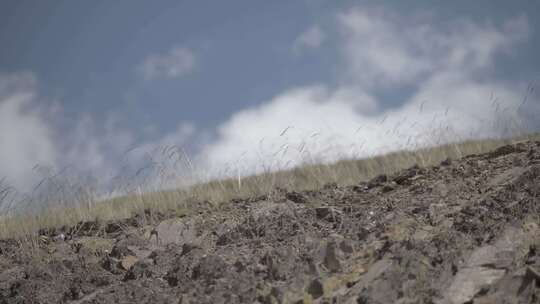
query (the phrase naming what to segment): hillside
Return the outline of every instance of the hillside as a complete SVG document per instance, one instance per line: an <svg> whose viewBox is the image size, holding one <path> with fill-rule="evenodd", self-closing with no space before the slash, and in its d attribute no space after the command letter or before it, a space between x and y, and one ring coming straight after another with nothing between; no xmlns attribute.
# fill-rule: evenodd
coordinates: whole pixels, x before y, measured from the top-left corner
<svg viewBox="0 0 540 304"><path fill-rule="evenodd" d="M216 205L201 201L191 206L194 212L181 216L176 212L149 210L127 219L106 221L87 221L74 226L41 230L39 238L0 240L0 303L540 303L540 141L527 141L501 147L488 153L473 155L427 167L414 166L390 175L379 175L369 181L347 186L328 184L316 190L293 191L277 188L267 194Z"/></svg>

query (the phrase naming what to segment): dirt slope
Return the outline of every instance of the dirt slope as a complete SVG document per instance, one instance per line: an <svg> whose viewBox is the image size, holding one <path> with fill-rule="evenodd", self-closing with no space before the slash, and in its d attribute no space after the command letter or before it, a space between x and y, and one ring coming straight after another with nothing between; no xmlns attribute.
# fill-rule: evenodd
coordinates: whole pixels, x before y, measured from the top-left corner
<svg viewBox="0 0 540 304"><path fill-rule="evenodd" d="M217 208L204 203L195 204L196 214L177 219L165 214L146 214L115 223L82 223L78 227L44 231L30 253L28 244L10 240L0 241L0 303L540 303L540 142L525 142L500 148L488 154L473 156L428 168L413 167L394 176L380 176L368 182L349 187L330 185L317 191L297 193L277 189L268 196L227 203Z"/></svg>

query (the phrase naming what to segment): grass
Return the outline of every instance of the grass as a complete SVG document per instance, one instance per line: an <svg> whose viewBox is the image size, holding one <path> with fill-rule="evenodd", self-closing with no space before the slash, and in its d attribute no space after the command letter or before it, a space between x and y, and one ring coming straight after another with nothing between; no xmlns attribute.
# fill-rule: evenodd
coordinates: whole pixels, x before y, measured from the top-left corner
<svg viewBox="0 0 540 304"><path fill-rule="evenodd" d="M188 188L148 192L137 192L124 196L100 201L84 196L80 201L72 202L67 208L64 203L34 215L24 214L0 217L0 239L11 238L30 238L37 235L39 229L64 226L72 226L85 221L104 221L127 218L137 214L145 215L145 210L158 211L172 211L180 215L197 212L197 203L204 202L214 206L236 199L267 195L277 188L293 191L314 190L322 187L327 184L336 184L342 186L352 185L372 178L380 174L391 174L414 165L427 166L436 165L447 158L456 159L468 155L488 152L500 146L526 140L540 140L540 133L507 139L472 140L411 151L400 151L364 159L348 159L329 164L307 164L288 170L273 172L269 171L261 174L238 178L216 180L194 185Z"/></svg>

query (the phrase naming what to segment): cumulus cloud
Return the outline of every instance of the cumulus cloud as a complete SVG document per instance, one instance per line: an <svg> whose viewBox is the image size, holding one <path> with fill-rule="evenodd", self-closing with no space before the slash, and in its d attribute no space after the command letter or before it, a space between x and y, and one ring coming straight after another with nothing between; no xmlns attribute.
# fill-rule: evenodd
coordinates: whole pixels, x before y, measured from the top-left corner
<svg viewBox="0 0 540 304"><path fill-rule="evenodd" d="M367 96L359 96L358 103L352 103L337 91L318 86L300 88L286 92L259 107L238 112L219 128L219 139L206 147L203 154L206 168L213 175L219 175L229 167L246 174L270 169L275 170L289 168L307 162L329 162L348 157L364 157L401 149L410 149L439 144L449 141L501 135L504 130L500 114L490 98L491 92L497 92L498 108L514 109L520 96L514 91L497 84L472 84L458 75L443 75L433 80L401 107L386 110L374 115L359 109L366 106L370 108L374 98ZM511 118L509 113L504 118Z"/></svg>
<svg viewBox="0 0 540 304"><path fill-rule="evenodd" d="M83 114L79 117L70 121L62 112L62 107L40 95L36 79L31 72L0 75L0 190L4 187L13 187L14 192L25 193L35 191L50 194L46 180L54 184L61 179L67 184L74 185L77 180L89 187L101 187L109 182L112 176L118 172L117 159L133 142L133 134L119 127L113 115L99 124L91 117ZM88 182L92 179L96 181L92 186ZM54 176L55 180L47 179Z"/></svg>
<svg viewBox="0 0 540 304"><path fill-rule="evenodd" d="M32 203L38 195L37 202L41 204L47 201L68 201L66 195L74 196L80 187L102 194L118 190L119 186L126 186L128 182L135 187L145 184L149 186L164 186L163 180L171 184L180 179L178 172L184 172L183 178L194 173L186 169L185 159L179 159L188 155L182 148L193 139L196 130L194 124L181 122L176 130L157 138L145 141L138 141L134 131L123 128L121 117L111 112L98 122L95 118L82 112L78 117L70 118L64 113L62 107L41 96L38 88L37 81L31 72L0 75L0 192L7 187L13 187L14 191L20 193L31 193L32 200L25 203ZM0 200L0 211L6 208L1 195ZM141 170L147 167L151 169L139 174Z"/></svg>
<svg viewBox="0 0 540 304"><path fill-rule="evenodd" d="M453 69L470 72L483 72L482 68L488 68L497 53L510 48L527 35L527 22L524 16L509 20L499 28L489 24L483 25L467 21L462 21L447 25L437 27L435 18L412 16L405 17L386 10L375 10L353 9L338 16L341 32L344 37L343 51L345 63L349 69L349 74L356 83L365 87L376 86L388 87L406 84L411 84L424 80L439 71Z"/></svg>
<svg viewBox="0 0 540 304"><path fill-rule="evenodd" d="M293 44L293 51L298 52L304 49L309 49L316 48L320 47L326 38L324 33L318 25L314 25L304 32L299 35L295 40Z"/></svg>
<svg viewBox="0 0 540 304"><path fill-rule="evenodd" d="M33 169L38 164L56 165L56 149L51 131L41 111L35 105L36 97L34 89L35 85L34 77L28 73L9 75L0 75L0 178L6 178L6 184L22 187L27 185L28 181L35 179L36 175Z"/></svg>
<svg viewBox="0 0 540 304"><path fill-rule="evenodd" d="M161 54L155 54L148 56L138 68L138 70L145 79L148 80L159 78L175 78L183 76L193 71L196 65L195 54L190 50L184 47L175 46L169 52Z"/></svg>
<svg viewBox="0 0 540 304"><path fill-rule="evenodd" d="M333 87L325 85L301 87L284 92L258 106L237 112L219 127L216 140L203 148L204 166L210 171L223 170L232 167L246 175L271 168L275 170L291 167L307 161L333 161L345 157L362 157L402 149L412 149L462 139L508 135L508 124L523 121L519 110L522 105L523 86L489 77L498 55L509 52L527 37L528 28L526 19L519 17L498 25L475 23L471 21L462 21L451 24L439 25L432 20L414 16L401 16L385 10L366 10L356 8L337 16L341 38L340 46L345 66L341 84ZM376 93L381 88L390 90L407 85L415 87L412 95L392 103L397 105L390 108L382 106L384 100L378 99Z"/></svg>

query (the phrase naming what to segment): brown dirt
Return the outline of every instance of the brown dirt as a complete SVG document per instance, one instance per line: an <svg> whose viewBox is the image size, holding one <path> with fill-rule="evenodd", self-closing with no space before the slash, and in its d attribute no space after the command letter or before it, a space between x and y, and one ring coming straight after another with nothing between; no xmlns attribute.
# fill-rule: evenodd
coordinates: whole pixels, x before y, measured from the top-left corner
<svg viewBox="0 0 540 304"><path fill-rule="evenodd" d="M442 163L438 166L426 168L413 167L393 176L380 176L370 181L347 187L329 185L317 191L291 192L279 189L264 197L234 201L215 207L202 203L193 206L195 214L179 218L149 211L132 218L112 223L86 222L72 228L42 230L37 241L0 240L0 303L540 303L540 142L524 142L500 148L490 153Z"/></svg>

